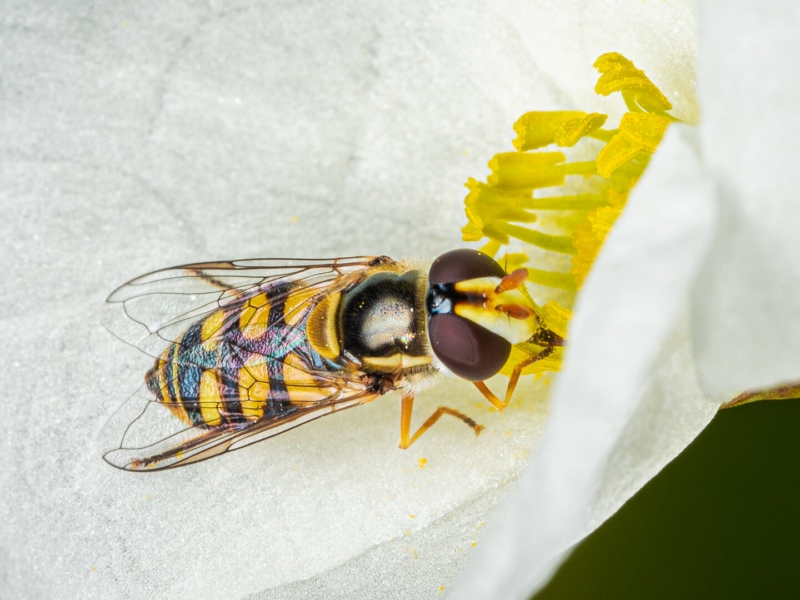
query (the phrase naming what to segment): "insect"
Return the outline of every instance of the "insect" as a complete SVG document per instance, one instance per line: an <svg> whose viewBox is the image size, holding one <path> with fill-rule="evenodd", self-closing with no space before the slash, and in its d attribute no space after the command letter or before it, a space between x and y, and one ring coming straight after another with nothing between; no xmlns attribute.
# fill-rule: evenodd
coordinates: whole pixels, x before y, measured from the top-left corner
<svg viewBox="0 0 800 600"><path fill-rule="evenodd" d="M157 271L133 280L114 291L107 301L104 322L112 333L155 358L142 386L116 418L125 426L120 444L103 456L112 466L132 471L154 471L190 464L261 441L316 418L373 401L393 390L401 391L400 448L408 448L445 413L461 420L478 434L483 427L457 410L442 405L412 434L410 425L415 394L445 373L469 379L498 410L508 405L523 367L550 355L565 340L544 326L524 283L527 273L523 268L508 274L493 258L474 250L460 249L442 254L427 268L412 261L396 261L386 256L295 260L268 259L199 263ZM542 351L515 366L503 400L491 392L483 381L500 371L518 341L539 345Z"/></svg>

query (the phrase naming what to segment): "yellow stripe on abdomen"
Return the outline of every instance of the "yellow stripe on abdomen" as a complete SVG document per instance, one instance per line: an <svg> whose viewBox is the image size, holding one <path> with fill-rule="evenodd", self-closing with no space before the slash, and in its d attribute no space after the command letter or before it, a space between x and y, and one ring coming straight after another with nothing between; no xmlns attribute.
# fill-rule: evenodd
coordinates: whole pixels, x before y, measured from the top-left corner
<svg viewBox="0 0 800 600"><path fill-rule="evenodd" d="M219 411L222 402L219 390L219 385L217 376L213 370L204 370L201 377L199 393L200 410L202 418L206 425L212 426L220 424L222 419Z"/></svg>
<svg viewBox="0 0 800 600"><path fill-rule="evenodd" d="M284 359L283 373L284 377L284 383L291 402L318 402L331 397L337 392L337 388L332 386L323 387L320 379L307 372L307 366L295 354L289 354Z"/></svg>
<svg viewBox="0 0 800 600"><path fill-rule="evenodd" d="M245 304L239 318L239 328L245 338L250 339L256 339L264 335L268 326L270 311L270 305L266 295L262 293L248 300Z"/></svg>
<svg viewBox="0 0 800 600"><path fill-rule="evenodd" d="M166 374L166 371L170 363L163 359L161 359L157 370L158 384L161 395L161 401L165 403L172 404L172 399L171 392L168 386Z"/></svg>
<svg viewBox="0 0 800 600"><path fill-rule="evenodd" d="M308 287L295 292L291 292L284 302L284 320L287 325L292 326L296 325L306 313L309 307L308 302L311 298L320 293L320 289L313 287Z"/></svg>
<svg viewBox="0 0 800 600"><path fill-rule="evenodd" d="M212 339L218 332L225 322L226 314L224 310L218 310L218 311L207 317L202 324L201 333L201 340L206 351L210 351L213 349L214 343Z"/></svg>
<svg viewBox="0 0 800 600"><path fill-rule="evenodd" d="M269 389L268 376L266 381L261 381L255 378L260 375L258 365L252 366L245 365L239 371L239 391L241 410L244 416L258 419L263 416L264 406L269 394ZM266 366L262 360L263 371L266 371Z"/></svg>

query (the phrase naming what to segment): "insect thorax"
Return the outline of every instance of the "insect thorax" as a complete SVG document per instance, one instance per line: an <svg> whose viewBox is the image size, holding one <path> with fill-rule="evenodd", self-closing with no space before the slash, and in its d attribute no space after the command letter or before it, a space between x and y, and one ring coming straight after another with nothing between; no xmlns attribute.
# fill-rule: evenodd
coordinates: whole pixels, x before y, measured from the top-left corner
<svg viewBox="0 0 800 600"><path fill-rule="evenodd" d="M402 272L379 270L345 291L328 296L318 305L310 316L307 328L309 343L323 356L331 360L354 361L364 372L408 374L432 370L426 328L424 297L427 276L420 270L409 270Z"/></svg>

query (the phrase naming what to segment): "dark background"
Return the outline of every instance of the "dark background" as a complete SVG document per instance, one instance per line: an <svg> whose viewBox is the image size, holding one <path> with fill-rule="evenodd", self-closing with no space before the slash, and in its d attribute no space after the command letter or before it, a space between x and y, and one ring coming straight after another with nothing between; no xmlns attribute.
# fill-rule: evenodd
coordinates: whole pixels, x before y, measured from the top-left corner
<svg viewBox="0 0 800 600"><path fill-rule="evenodd" d="M695 441L596 532L581 543L545 589L535 596L535 600L657 598L800 598L800 400L759 402L720 412Z"/></svg>

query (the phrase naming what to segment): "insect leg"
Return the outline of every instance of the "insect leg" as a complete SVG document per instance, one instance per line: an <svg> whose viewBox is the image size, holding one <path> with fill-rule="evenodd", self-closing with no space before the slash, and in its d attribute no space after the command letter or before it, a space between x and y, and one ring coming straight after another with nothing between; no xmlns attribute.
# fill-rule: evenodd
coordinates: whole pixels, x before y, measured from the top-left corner
<svg viewBox="0 0 800 600"><path fill-rule="evenodd" d="M504 400L501 400L491 392L483 381L473 382L476 387L496 409L502 411L509 403L523 369L533 363L548 357L553 353L555 347L551 346L545 348L537 354L522 361L515 366L511 376L510 376Z"/></svg>
<svg viewBox="0 0 800 600"><path fill-rule="evenodd" d="M447 407L440 406L419 428L413 435L409 437L414 398L413 394L402 395L401 422L400 440L399 447L406 450L429 429L436 423L443 414L448 414L458 418L473 429L476 435L482 431L483 427L467 416L457 410Z"/></svg>

